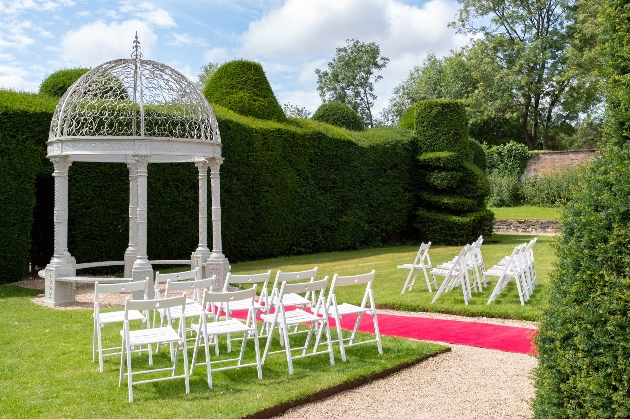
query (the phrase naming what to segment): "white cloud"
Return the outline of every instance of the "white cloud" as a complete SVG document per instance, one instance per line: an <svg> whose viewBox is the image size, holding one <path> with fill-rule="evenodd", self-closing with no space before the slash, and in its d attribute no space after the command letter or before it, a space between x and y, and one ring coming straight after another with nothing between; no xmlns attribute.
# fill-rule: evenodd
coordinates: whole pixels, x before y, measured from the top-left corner
<svg viewBox="0 0 630 419"><path fill-rule="evenodd" d="M61 57L70 64L85 66L95 66L110 60L122 58L129 58L132 51L133 41L137 30L141 46L141 50L145 59L150 58L158 38L146 23L138 20L130 20L119 23L115 22L108 24L100 20L83 26L76 30L67 32L63 37L61 43Z"/></svg>
<svg viewBox="0 0 630 419"><path fill-rule="evenodd" d="M91 12L86 10L84 11L80 11L75 13L75 17L76 16L80 18L85 18L91 16Z"/></svg>
<svg viewBox="0 0 630 419"><path fill-rule="evenodd" d="M14 48L20 50L22 50L31 45L36 41L26 32L32 28L32 22L28 21L21 21L15 20L8 23L0 23L0 44L0 48Z"/></svg>
<svg viewBox="0 0 630 419"><path fill-rule="evenodd" d="M207 45L207 42L202 38L198 38L192 37L187 34L183 34L173 33L172 36L172 40L168 42L169 45L178 46L190 45L203 46Z"/></svg>
<svg viewBox="0 0 630 419"><path fill-rule="evenodd" d="M7 87L20 91L38 91L39 83L27 80L26 77L31 76L30 72L18 66L6 65L0 65L0 87L6 88Z"/></svg>
<svg viewBox="0 0 630 419"><path fill-rule="evenodd" d="M48 11L55 10L64 7L73 6L75 3L71 0L50 1L48 0L44 1L24 0L12 0L8 1L0 1L0 16L4 19L12 19L19 16L22 12L43 10Z"/></svg>
<svg viewBox="0 0 630 419"><path fill-rule="evenodd" d="M193 82L197 80L197 75L193 73L190 65L177 61L172 61L167 63L167 65L168 65L181 73L192 82Z"/></svg>
<svg viewBox="0 0 630 419"><path fill-rule="evenodd" d="M222 63L234 59L235 55L231 51L226 48L218 47L206 51L203 57L205 63L213 62L218 63Z"/></svg>
<svg viewBox="0 0 630 419"><path fill-rule="evenodd" d="M149 3L145 2L138 4L127 2L123 2L119 10L124 13L128 13L147 22L152 25L165 28L172 27L176 27L177 25L175 21L168 12L163 9L158 8Z"/></svg>

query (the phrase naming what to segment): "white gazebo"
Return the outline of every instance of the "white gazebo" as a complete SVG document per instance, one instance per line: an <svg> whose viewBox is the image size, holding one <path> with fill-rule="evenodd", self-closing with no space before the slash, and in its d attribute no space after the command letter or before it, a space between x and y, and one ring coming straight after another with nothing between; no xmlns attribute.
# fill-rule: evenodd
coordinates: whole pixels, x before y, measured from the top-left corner
<svg viewBox="0 0 630 419"><path fill-rule="evenodd" d="M202 267L204 277L217 276L217 288L221 287L229 266L228 261L222 253L220 191L221 140L216 118L208 102L198 88L179 72L170 67L153 61L141 59L140 44L136 34L132 58L109 61L91 70L75 82L60 99L52 119L46 155L54 165L55 192L54 213L54 255L44 271L45 285L45 305L56 306L74 301L73 282L89 282L95 279L77 276L76 270L97 266L124 265L124 278L153 280L152 263L189 263L193 267ZM129 170L130 197L129 204L129 242L123 261L117 261L77 264L67 249L68 221L68 170L73 161L92 162L117 162L126 164ZM199 243L189 261L149 261L147 250L147 167L149 163L176 163L193 162L199 171ZM207 171L210 167L212 215L212 252L207 246Z"/></svg>

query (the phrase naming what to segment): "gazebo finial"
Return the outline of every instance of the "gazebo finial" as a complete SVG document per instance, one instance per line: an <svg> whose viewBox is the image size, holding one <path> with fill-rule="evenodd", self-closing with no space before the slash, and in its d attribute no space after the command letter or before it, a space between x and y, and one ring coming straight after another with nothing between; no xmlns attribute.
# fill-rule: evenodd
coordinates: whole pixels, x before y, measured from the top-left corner
<svg viewBox="0 0 630 419"><path fill-rule="evenodd" d="M141 59L142 58L142 54L140 50L140 41L139 41L137 32L136 30L135 37L135 38L133 42L134 46L133 47L133 51L131 55L131 57L137 60Z"/></svg>

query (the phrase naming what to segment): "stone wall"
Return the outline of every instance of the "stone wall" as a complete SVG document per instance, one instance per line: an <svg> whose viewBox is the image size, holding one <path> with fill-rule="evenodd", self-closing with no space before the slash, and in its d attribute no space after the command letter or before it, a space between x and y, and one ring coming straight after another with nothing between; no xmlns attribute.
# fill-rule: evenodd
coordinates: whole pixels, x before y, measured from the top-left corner
<svg viewBox="0 0 630 419"><path fill-rule="evenodd" d="M494 225L494 233L528 234L549 235L553 235L560 234L562 226L560 222L553 220L495 220Z"/></svg>
<svg viewBox="0 0 630 419"><path fill-rule="evenodd" d="M525 175L532 176L542 177L554 173L558 173L567 170L573 166L586 163L594 158L598 151L596 150L578 150L574 151L550 151L544 152L534 157L529 160L525 169Z"/></svg>

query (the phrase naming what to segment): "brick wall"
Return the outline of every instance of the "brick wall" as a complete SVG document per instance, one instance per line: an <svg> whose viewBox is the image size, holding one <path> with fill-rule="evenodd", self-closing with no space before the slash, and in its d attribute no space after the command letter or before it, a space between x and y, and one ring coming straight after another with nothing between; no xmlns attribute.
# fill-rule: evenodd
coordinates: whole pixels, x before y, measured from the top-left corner
<svg viewBox="0 0 630 419"><path fill-rule="evenodd" d="M598 150L578 150L576 151L552 151L544 152L534 157L529 160L525 169L525 174L531 176L536 176L541 177L549 174L561 172L566 170L573 166L586 163L596 156Z"/></svg>

